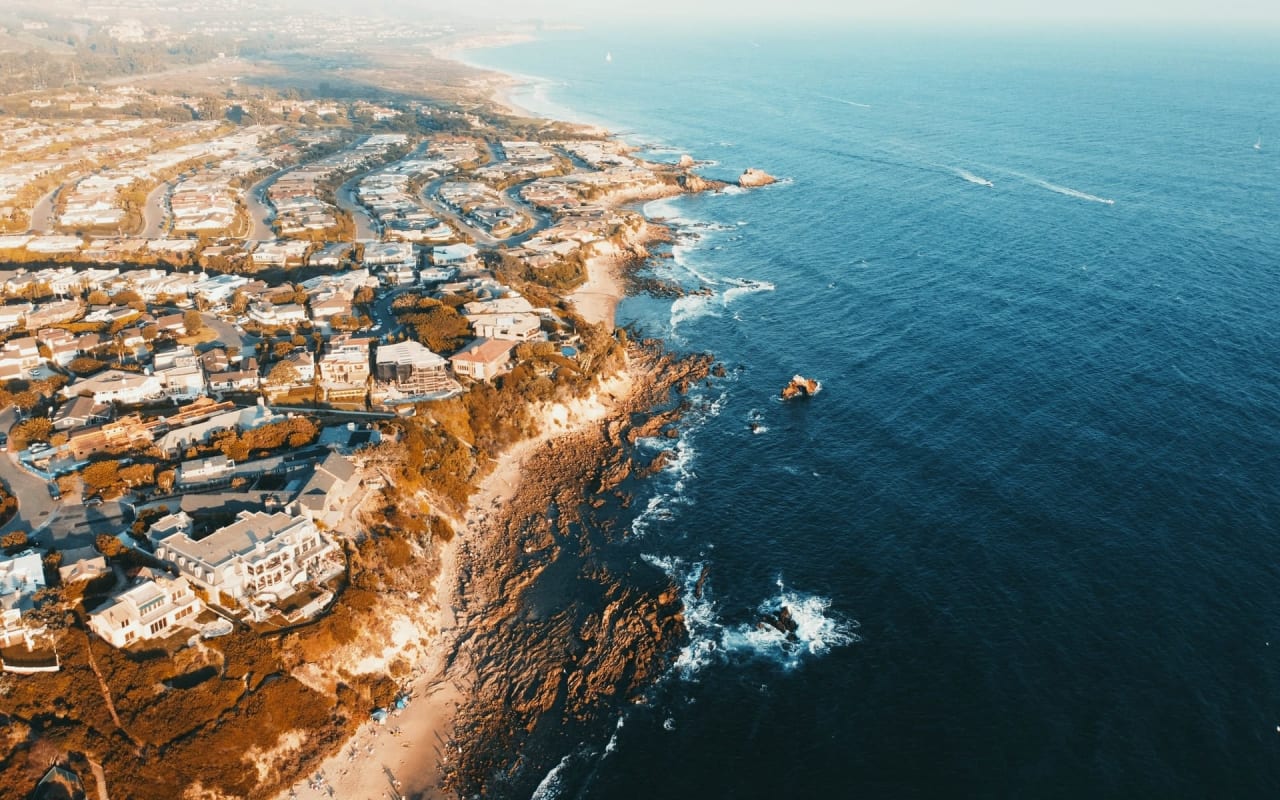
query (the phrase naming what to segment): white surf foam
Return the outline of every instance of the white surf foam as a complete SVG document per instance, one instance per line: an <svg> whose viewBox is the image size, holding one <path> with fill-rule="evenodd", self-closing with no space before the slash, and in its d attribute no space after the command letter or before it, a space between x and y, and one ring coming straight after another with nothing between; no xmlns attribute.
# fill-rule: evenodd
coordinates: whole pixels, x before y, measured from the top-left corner
<svg viewBox="0 0 1280 800"><path fill-rule="evenodd" d="M620 716L615 727L615 730L605 747L601 760L605 759L616 750L618 743L618 732L623 729L625 722L625 716Z"/></svg>
<svg viewBox="0 0 1280 800"><path fill-rule="evenodd" d="M727 289L722 296L722 305L726 306L736 298L754 293L775 291L776 287L773 283L765 281L757 281L742 279L725 279L734 284L733 288Z"/></svg>
<svg viewBox="0 0 1280 800"><path fill-rule="evenodd" d="M796 627L794 634L788 634L767 623L753 622L744 623L726 632L721 639L726 652L746 652L775 659L789 669L798 666L805 655L820 656L834 648L860 641L856 631L858 624L831 612L831 599L819 596L788 590L780 578L777 583L778 595L763 601L757 609L758 615L777 614L784 608L788 609Z"/></svg>
<svg viewBox="0 0 1280 800"><path fill-rule="evenodd" d="M777 582L778 594L759 603L755 618L733 625L726 624L720 617L712 597L710 581L702 581L701 597L698 590L705 562L687 564L680 559L643 554L644 561L662 570L683 588L682 600L689 641L677 657L674 668L681 677L692 681L707 666L739 656L768 659L787 669L795 669L807 658L823 656L832 649L859 641L857 633L858 623L832 611L830 598L788 589L780 578ZM785 606L797 628L789 635L764 621L765 615L777 615Z"/></svg>
<svg viewBox="0 0 1280 800"><path fill-rule="evenodd" d="M561 775L568 766L573 754L568 754L554 767L548 773L538 785L531 796L531 800L553 800L559 796L562 786Z"/></svg>

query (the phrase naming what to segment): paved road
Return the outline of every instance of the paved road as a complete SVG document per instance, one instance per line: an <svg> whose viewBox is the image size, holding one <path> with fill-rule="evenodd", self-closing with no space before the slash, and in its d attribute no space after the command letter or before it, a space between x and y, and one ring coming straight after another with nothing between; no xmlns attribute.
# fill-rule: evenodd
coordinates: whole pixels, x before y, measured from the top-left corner
<svg viewBox="0 0 1280 800"><path fill-rule="evenodd" d="M270 224L275 214L274 209L266 202L266 190L279 176L287 172L289 167L276 172L249 188L244 194L245 207L250 221L250 230L247 238L259 241L267 241L274 240L276 235Z"/></svg>
<svg viewBox="0 0 1280 800"><path fill-rule="evenodd" d="M456 212L450 207L436 197L439 187L451 178L441 178L426 185L420 194L420 199L428 210L439 218L447 221L457 230L472 238L475 244L480 247L497 248L501 242L486 231L470 222L468 218Z"/></svg>
<svg viewBox="0 0 1280 800"><path fill-rule="evenodd" d="M255 355L252 351L258 339L244 334L234 325L225 321L213 314L207 312L202 314L202 318L206 326L216 333L218 342L225 347L234 347L239 348L241 353L247 355ZM249 351L245 351L246 341Z"/></svg>
<svg viewBox="0 0 1280 800"><path fill-rule="evenodd" d="M148 194L144 208L144 224L141 236L147 239L161 239L167 236L169 226L168 195L173 186L172 182L167 182L159 185Z"/></svg>
<svg viewBox="0 0 1280 800"><path fill-rule="evenodd" d="M37 200L32 211L30 221L30 228L33 233L42 234L52 233L54 226L54 204L58 193L63 186L58 186Z"/></svg>
<svg viewBox="0 0 1280 800"><path fill-rule="evenodd" d="M0 454L0 476L11 494L18 499L18 511L14 518L0 529L0 535L15 530L32 531L49 520L59 505L48 494L47 482L19 466L16 461L16 453L10 453L7 448ZM7 432L17 418L15 409L9 408L0 413L0 430Z"/></svg>
<svg viewBox="0 0 1280 800"><path fill-rule="evenodd" d="M359 174L340 186L336 193L336 203L339 208L352 214L356 227L356 239L377 241L381 238L378 224L364 207L360 205L355 196L355 190L360 180L372 172Z"/></svg>

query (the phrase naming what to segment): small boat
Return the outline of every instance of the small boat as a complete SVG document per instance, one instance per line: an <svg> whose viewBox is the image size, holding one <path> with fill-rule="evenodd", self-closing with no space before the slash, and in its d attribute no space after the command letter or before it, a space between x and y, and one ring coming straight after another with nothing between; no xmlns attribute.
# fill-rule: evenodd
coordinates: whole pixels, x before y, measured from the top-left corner
<svg viewBox="0 0 1280 800"><path fill-rule="evenodd" d="M606 53L605 60L606 63L611 63L613 59L611 51L610 51Z"/></svg>
<svg viewBox="0 0 1280 800"><path fill-rule="evenodd" d="M1260 135L1253 146L1256 151L1260 151L1262 148L1262 143Z"/></svg>

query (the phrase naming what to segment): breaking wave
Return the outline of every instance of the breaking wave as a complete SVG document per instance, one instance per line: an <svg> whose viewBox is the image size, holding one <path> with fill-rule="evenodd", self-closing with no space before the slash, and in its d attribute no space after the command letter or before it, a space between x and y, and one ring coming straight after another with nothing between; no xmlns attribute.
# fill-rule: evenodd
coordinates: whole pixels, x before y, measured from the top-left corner
<svg viewBox="0 0 1280 800"><path fill-rule="evenodd" d="M531 800L553 800L559 796L562 786L562 775L572 759L572 754L568 754L555 766L548 773L538 785L531 796Z"/></svg>
<svg viewBox="0 0 1280 800"><path fill-rule="evenodd" d="M726 279L726 281L734 284L732 288L727 289L722 296L722 304L726 306L733 300L744 295L760 292L776 291L776 285L767 281L758 281L743 279Z"/></svg>
<svg viewBox="0 0 1280 800"><path fill-rule="evenodd" d="M859 623L832 611L830 598L788 589L780 578L777 582L778 593L764 600L756 607L754 618L732 624L723 620L712 598L705 562L687 563L678 558L641 554L646 562L660 569L681 586L685 623L690 639L676 659L675 669L683 679L692 680L708 666L742 656L770 660L786 669L795 669L807 658L820 657L832 649L857 642ZM768 620L777 620L785 608L795 628L788 633Z"/></svg>

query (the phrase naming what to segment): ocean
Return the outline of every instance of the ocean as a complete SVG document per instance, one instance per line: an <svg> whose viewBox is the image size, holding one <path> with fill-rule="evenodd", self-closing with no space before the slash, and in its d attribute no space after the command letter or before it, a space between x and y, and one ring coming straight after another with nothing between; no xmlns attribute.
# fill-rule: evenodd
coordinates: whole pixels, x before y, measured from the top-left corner
<svg viewBox="0 0 1280 800"><path fill-rule="evenodd" d="M639 486L615 552L664 571L684 588L689 639L668 676L585 739L577 731L550 751L521 755L539 768L527 781L533 798L1275 797L1280 790L1280 126L1280 38L1263 33L747 28L671 27L546 33L533 43L467 53L468 62L530 77L513 99L546 116L603 124L659 161L690 154L708 177L731 179L750 166L782 178L776 186L650 202L644 210L673 224L678 242L653 273L710 295L625 299L618 318L684 351L713 352L729 374L696 390L679 440L642 443L675 451L667 470ZM816 397L784 404L777 393L795 373L822 381ZM797 642L756 623L785 604L799 623Z"/></svg>

